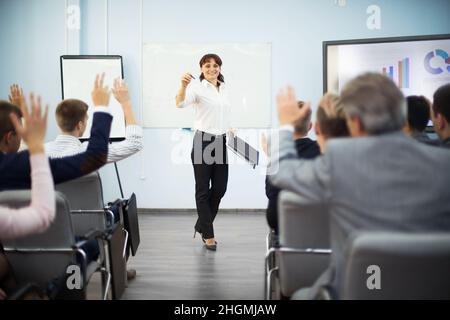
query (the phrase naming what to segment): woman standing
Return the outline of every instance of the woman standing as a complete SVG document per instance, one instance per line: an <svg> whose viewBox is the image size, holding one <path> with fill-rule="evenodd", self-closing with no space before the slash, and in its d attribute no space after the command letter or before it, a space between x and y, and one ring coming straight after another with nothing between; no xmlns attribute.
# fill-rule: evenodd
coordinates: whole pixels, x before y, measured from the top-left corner
<svg viewBox="0 0 450 320"><path fill-rule="evenodd" d="M195 194L198 218L194 228L194 237L196 232L200 233L207 249L216 250L217 243L214 236L213 222L217 214L220 202L226 191L228 176L228 168L226 146L226 134L229 128L230 109L231 107L221 71L222 61L217 54L206 54L199 62L201 70L200 81L191 83L194 78L191 74L187 73L182 76L180 89L176 97L176 105L181 108L191 105L195 108L195 121L194 125L195 131L193 146L191 157L194 169L195 185Z"/></svg>

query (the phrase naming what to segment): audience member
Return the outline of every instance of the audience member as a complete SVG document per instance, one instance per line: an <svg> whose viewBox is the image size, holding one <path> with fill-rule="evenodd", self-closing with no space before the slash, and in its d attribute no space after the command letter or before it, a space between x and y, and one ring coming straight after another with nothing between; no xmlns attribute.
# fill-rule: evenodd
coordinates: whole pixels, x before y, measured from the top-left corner
<svg viewBox="0 0 450 320"><path fill-rule="evenodd" d="M326 152L313 160L298 159L291 133L288 129L281 130L279 148L274 154L279 154L279 163L274 159L271 164L279 169L271 178L271 182L278 187L295 192L304 204L325 206L330 211L330 233L332 252L330 267L316 282L312 288L299 291L292 297L297 298L314 298L322 286L328 287L333 297L337 299L341 283L343 259L343 252L348 238L353 232L362 230L397 231L413 232L418 231L450 231L450 202L443 199L450 199L450 171L448 167L450 160L450 153L446 150L418 143L406 137L401 131L406 121L406 102L404 96L393 81L381 74L368 73L355 78L347 84L341 94L340 101L344 111L351 138L333 139L327 142ZM284 128L305 118L309 112L308 108L298 109L294 92L291 88L281 93L277 97L280 126Z"/></svg>
<svg viewBox="0 0 450 320"><path fill-rule="evenodd" d="M109 135L112 118L108 111L107 107L109 103L110 92L107 88L103 86L103 77L97 76L95 82L92 96L95 107L90 139L88 146L85 152L73 156L57 159L50 159L50 167L53 177L54 183L60 183L80 177L96 170L105 164L107 159ZM12 126L9 114L14 107L9 102L0 102L0 129L2 127L0 139L0 177L0 191L4 190L19 189L29 189L31 184L30 175L29 150L16 153L20 144L20 137L18 137ZM27 106L23 94L20 98L22 106ZM20 116L20 111L13 111L16 115ZM32 95L30 100L35 101Z"/></svg>
<svg viewBox="0 0 450 320"><path fill-rule="evenodd" d="M450 149L450 83L440 87L434 94L433 99L432 112L431 112L433 124L435 130L442 142L442 146Z"/></svg>
<svg viewBox="0 0 450 320"><path fill-rule="evenodd" d="M44 153L44 146L43 144L46 130L46 126L48 107L46 107L44 114L41 114L41 104L39 96L36 104L31 98L31 114L24 106L23 113L24 126L21 124L14 106L10 105L3 109L11 108L10 119L14 127L15 134L19 139L22 138L28 146L30 157L32 184L31 202L30 206L19 209L13 209L0 207L0 239L15 238L32 233L37 233L46 229L54 218L55 210L55 201L53 181L50 171L48 160Z"/></svg>
<svg viewBox="0 0 450 320"><path fill-rule="evenodd" d="M409 96L406 98L407 102L407 121L405 127L403 128L403 132L408 135L420 142L428 144L436 144L435 140L431 140L429 136L426 134L425 130L430 119L430 109L431 107L429 101L423 96Z"/></svg>
<svg viewBox="0 0 450 320"><path fill-rule="evenodd" d="M332 138L339 138L348 137L349 133L346 122L344 112L341 105L339 103L339 96L331 93L327 93L322 98L319 103L316 115L315 131L322 155L326 149L326 142Z"/></svg>
<svg viewBox="0 0 450 320"><path fill-rule="evenodd" d="M295 124L293 136L298 157L306 159L312 159L325 151L326 140L333 138L348 136L348 131L344 115L342 108L338 104L339 96L328 93L323 96L319 103L316 116L315 131L317 138L317 143L307 137L308 131L312 128L311 119L311 112L303 119ZM278 234L278 195L281 190L270 183L269 176L266 176L266 195L269 199L266 215L269 226ZM299 101L298 105L300 109L305 104Z"/></svg>
<svg viewBox="0 0 450 320"><path fill-rule="evenodd" d="M56 117L57 123L62 133L53 141L45 145L47 155L51 158L58 158L78 154L86 150L87 143L81 143L79 138L82 137L87 126L88 116L87 111L89 106L84 102L77 99L68 99L63 101L56 107ZM109 144L107 162L112 162L119 161L128 157L142 149L143 130L136 122L133 111L129 94L128 86L120 79L114 79L112 92L117 101L121 104L124 114L126 126L126 139L120 142ZM127 272L127 279L130 280L136 277L136 269L129 269ZM98 255L99 250L91 246L88 250L94 256ZM120 217L117 211L113 210L115 221L119 221Z"/></svg>
<svg viewBox="0 0 450 320"><path fill-rule="evenodd" d="M54 188L48 160L44 152L44 142L48 110L47 106L43 115L41 112L41 102L38 96L37 103L31 98L31 114L24 105L23 114L24 125L18 120L22 113L14 106L10 104L5 105L1 110L5 111L10 110L9 116L14 129L8 127L7 133L10 137L2 140L2 142L23 139L27 145L30 157L32 188L31 193L31 204L27 207L16 209L5 207L0 207L0 240L21 237L30 234L41 232L48 228L55 215L55 199ZM0 300L4 299L15 287L16 285L11 269L7 260L0 247ZM11 132L14 130L14 139L11 139ZM3 117L7 113L1 113Z"/></svg>
<svg viewBox="0 0 450 320"><path fill-rule="evenodd" d="M83 152L87 147L87 142L81 143L79 138L82 137L87 126L88 118L88 105L83 101L76 99L67 99L60 102L56 109L56 119L61 132L54 141L45 144L46 153L51 158L57 158L74 155ZM113 95L121 105L124 114L126 126L125 140L118 142L109 145L107 162L113 162L122 160L142 149L143 132L142 128L137 123L135 119L127 86L122 80L116 79L112 90Z"/></svg>
<svg viewBox="0 0 450 320"><path fill-rule="evenodd" d="M307 135L312 126L311 119L311 111L307 117L295 125L294 135L293 136L298 156L302 158L310 159L315 157L320 154L319 146L316 141L311 140ZM278 234L278 212L277 208L278 204L278 195L281 190L270 183L269 176L266 176L265 189L268 200L268 206L266 212L267 221L270 227ZM301 109L304 104L304 102L299 101L297 106Z"/></svg>

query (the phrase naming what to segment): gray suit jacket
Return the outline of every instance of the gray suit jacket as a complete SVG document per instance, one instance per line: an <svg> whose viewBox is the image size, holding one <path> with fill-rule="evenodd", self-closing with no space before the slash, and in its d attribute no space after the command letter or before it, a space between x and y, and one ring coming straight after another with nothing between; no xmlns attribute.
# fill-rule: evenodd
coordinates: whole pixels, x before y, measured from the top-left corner
<svg viewBox="0 0 450 320"><path fill-rule="evenodd" d="M305 205L324 204L330 211L330 235L332 250L331 264L326 277L320 277L322 283L314 286L327 285L331 287L335 294L339 292L340 280L340 268L343 262L343 249L351 232L364 230L403 231L409 232L420 231L450 231L450 151L442 148L438 148L419 143L399 132L370 137L333 139L327 142L327 148L325 154L314 160L298 160L291 133L282 129L278 149L272 145L272 150L278 151L279 163L275 161L269 166L279 167L275 174L271 176L271 182L278 187L292 191L298 194Z"/></svg>

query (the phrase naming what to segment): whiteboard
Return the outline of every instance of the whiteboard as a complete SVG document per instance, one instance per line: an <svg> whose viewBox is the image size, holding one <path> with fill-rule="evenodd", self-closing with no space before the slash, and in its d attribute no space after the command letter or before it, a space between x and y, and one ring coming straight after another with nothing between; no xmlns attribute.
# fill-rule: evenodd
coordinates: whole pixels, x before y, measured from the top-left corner
<svg viewBox="0 0 450 320"><path fill-rule="evenodd" d="M66 55L61 57L62 98L65 99L73 98L81 100L87 103L89 107L88 112L89 119L87 128L81 139L89 139L93 116L93 104L91 94L93 88L96 75L105 72L105 77L104 84L108 85L110 90L113 86L113 81L116 77L123 79L122 56L82 56L84 55L70 56ZM110 136L111 140L120 140L125 138L125 122L123 110L118 102L111 93L109 110L113 117Z"/></svg>
<svg viewBox="0 0 450 320"><path fill-rule="evenodd" d="M145 127L158 128L188 128L194 125L194 108L177 108L175 104L175 97L179 89L182 74L189 72L199 81L200 70L199 61L204 54L211 53L219 54L223 63L222 70L229 95L231 104L231 126L235 128L269 128L271 121L271 43L225 44L183 44L161 43L145 43L143 47L143 93L143 121Z"/></svg>

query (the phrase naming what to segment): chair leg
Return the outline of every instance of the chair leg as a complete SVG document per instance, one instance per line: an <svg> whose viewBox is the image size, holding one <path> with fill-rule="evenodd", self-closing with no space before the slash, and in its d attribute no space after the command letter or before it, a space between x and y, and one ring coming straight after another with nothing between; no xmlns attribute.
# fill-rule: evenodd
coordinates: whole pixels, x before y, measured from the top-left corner
<svg viewBox="0 0 450 320"><path fill-rule="evenodd" d="M107 241L103 241L103 248L104 256L102 265L103 265L100 270L101 271L102 281L102 288L103 300L106 300L109 292L109 289L111 281L111 269L110 260L111 258L109 252L109 242Z"/></svg>
<svg viewBox="0 0 450 320"><path fill-rule="evenodd" d="M111 275L109 271L105 268L104 267L100 269L100 270L102 274L102 294L103 294L102 298L103 300L107 300L110 286L111 280Z"/></svg>
<svg viewBox="0 0 450 320"><path fill-rule="evenodd" d="M271 268L270 267L270 257L272 254L269 250L266 254L264 262L264 299L267 300L268 300L267 292L268 288L268 273ZM268 242L267 240L267 244L268 246ZM268 237L267 238L268 240Z"/></svg>
<svg viewBox="0 0 450 320"><path fill-rule="evenodd" d="M267 278L267 287L266 296L266 300L272 300L272 296L273 287L272 276L273 274L278 272L278 267L274 267L268 271Z"/></svg>
<svg viewBox="0 0 450 320"><path fill-rule="evenodd" d="M267 300L267 296L266 296L268 284L267 282L268 276L267 278L268 273L267 260L265 260L264 265L264 290L263 297L264 295L264 300Z"/></svg>
<svg viewBox="0 0 450 320"><path fill-rule="evenodd" d="M277 251L273 248L270 248L266 254L265 259L265 263L264 268L265 272L264 287L264 295L265 300L270 300L270 296L272 288L271 281L271 275L273 271L279 269L273 266L275 265L274 259L275 251ZM268 240L268 244L269 246L269 242ZM267 239L269 238L268 236Z"/></svg>

